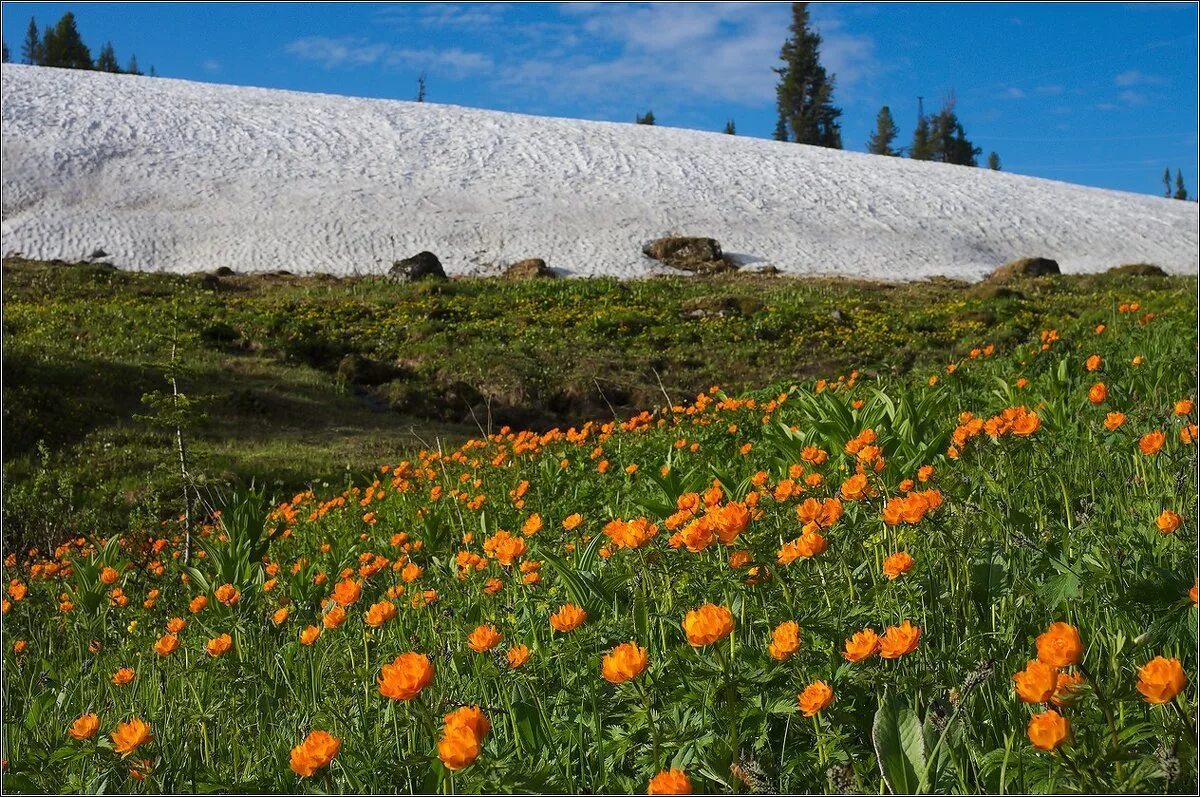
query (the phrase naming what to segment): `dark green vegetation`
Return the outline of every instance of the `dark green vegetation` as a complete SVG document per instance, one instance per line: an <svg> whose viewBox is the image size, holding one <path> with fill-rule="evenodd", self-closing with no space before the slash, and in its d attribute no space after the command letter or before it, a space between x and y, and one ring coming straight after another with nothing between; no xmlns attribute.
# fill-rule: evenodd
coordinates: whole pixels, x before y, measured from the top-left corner
<svg viewBox="0 0 1200 797"><path fill-rule="evenodd" d="M477 279L398 286L375 278L179 275L123 272L95 264L53 264L13 260L4 262L4 458L6 539L41 544L67 533L120 530L181 512L182 502L174 420L183 424L191 473L203 498L224 486L256 483L282 495L311 484L339 485L414 446L456 443L489 427L546 428L629 414L665 401L678 402L715 383L736 391L801 378L832 377L856 367L868 374L935 369L984 340L1002 345L1130 298L1195 314L1196 280L1128 274L1052 278L976 286L946 280L897 286L842 280L735 275L702 279L506 281ZM171 354L174 343L178 389L190 402L178 419L169 416ZM141 399L158 392L156 407Z"/></svg>

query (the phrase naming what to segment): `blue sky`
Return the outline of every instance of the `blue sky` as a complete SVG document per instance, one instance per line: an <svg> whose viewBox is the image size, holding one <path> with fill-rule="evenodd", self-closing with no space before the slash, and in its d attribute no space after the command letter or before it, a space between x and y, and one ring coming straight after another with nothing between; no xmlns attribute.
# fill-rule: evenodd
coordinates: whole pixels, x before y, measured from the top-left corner
<svg viewBox="0 0 1200 797"><path fill-rule="evenodd" d="M93 54L110 39L122 64L135 51L142 69L165 77L393 99L413 99L418 73L426 72L428 100L523 113L621 121L652 108L659 124L716 131L732 118L740 135L770 137L775 123L773 68L791 17L788 4L251 4L5 3L2 34L16 61L30 15L44 26L71 9ZM822 61L837 77L835 101L843 110L844 147L863 150L880 105L890 105L904 144L911 138L918 94L932 110L952 90L968 136L985 151L996 150L1006 171L1142 193L1160 193L1163 168L1181 169L1190 192L1197 191L1197 7L1196 3L1086 4L929 4L813 3L813 24L823 36Z"/></svg>

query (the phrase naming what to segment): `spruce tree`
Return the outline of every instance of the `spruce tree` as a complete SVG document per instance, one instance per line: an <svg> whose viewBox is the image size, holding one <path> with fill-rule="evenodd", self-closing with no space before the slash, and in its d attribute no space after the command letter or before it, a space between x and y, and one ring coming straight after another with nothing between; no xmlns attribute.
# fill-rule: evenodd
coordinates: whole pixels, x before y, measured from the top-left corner
<svg viewBox="0 0 1200 797"><path fill-rule="evenodd" d="M995 151L989 153L987 160L987 168L996 171L1001 171L1000 159L998 155Z"/></svg>
<svg viewBox="0 0 1200 797"><path fill-rule="evenodd" d="M7 64L10 60L10 52L7 46L6 42L2 42L2 62Z"/></svg>
<svg viewBox="0 0 1200 797"><path fill-rule="evenodd" d="M136 53L132 54L128 64L125 70L126 73L134 75L142 75L143 73L139 70L138 63L136 56Z"/></svg>
<svg viewBox="0 0 1200 797"><path fill-rule="evenodd" d="M31 17L22 48L22 62L28 65L36 65L42 63L42 43L35 18Z"/></svg>
<svg viewBox="0 0 1200 797"><path fill-rule="evenodd" d="M106 42L98 56L95 65L95 70L113 73L120 73L121 71L119 64L116 58L114 49L111 42Z"/></svg>
<svg viewBox="0 0 1200 797"><path fill-rule="evenodd" d="M66 12L49 35L43 37L44 65L49 66L77 69L93 69L93 64L90 51L84 43L77 29L73 12Z"/></svg>
<svg viewBox="0 0 1200 797"><path fill-rule="evenodd" d="M889 107L885 105L881 107L876 120L876 131L871 134L867 143L867 151L872 154L891 156L899 156L899 152L891 147L897 135L897 130Z"/></svg>
<svg viewBox="0 0 1200 797"><path fill-rule="evenodd" d="M918 120L914 132L913 141L910 151L910 158L920 160L933 160L933 149L931 139L931 132L928 117L921 115Z"/></svg>
<svg viewBox="0 0 1200 797"><path fill-rule="evenodd" d="M932 117L928 135L930 160L959 165L978 166L977 157L982 150L975 146L966 138L964 129L955 112L955 99L952 92L947 97L938 113Z"/></svg>
<svg viewBox="0 0 1200 797"><path fill-rule="evenodd" d="M1181 170L1177 170L1175 181L1175 189L1174 198L1178 200L1185 200L1188 198L1188 194L1182 175Z"/></svg>
<svg viewBox="0 0 1200 797"><path fill-rule="evenodd" d="M727 120L725 127L723 132L728 135L736 135L736 129L733 120Z"/></svg>
<svg viewBox="0 0 1200 797"><path fill-rule="evenodd" d="M1169 172L1169 167L1164 169L1163 178L1162 177L1164 188L1164 197L1169 199L1172 195L1170 170Z"/></svg>
<svg viewBox="0 0 1200 797"><path fill-rule="evenodd" d="M636 124L645 125L655 125L655 119L652 109L644 115L637 115L635 119Z"/></svg>
<svg viewBox="0 0 1200 797"><path fill-rule="evenodd" d="M774 140L786 142L788 140L786 124L784 119L781 114L777 120L773 135Z"/></svg>
<svg viewBox="0 0 1200 797"><path fill-rule="evenodd" d="M834 77L828 75L819 62L820 35L809 29L808 3L795 1L792 6L791 37L785 40L779 56L786 66L773 69L780 77L777 87L777 106L792 135L791 140L800 143L840 149L842 145L838 120L842 111L832 104Z"/></svg>
<svg viewBox="0 0 1200 797"><path fill-rule="evenodd" d="M416 98L415 97L416 102L421 103L425 102L426 92L426 73L423 71L419 76L417 82L418 88Z"/></svg>

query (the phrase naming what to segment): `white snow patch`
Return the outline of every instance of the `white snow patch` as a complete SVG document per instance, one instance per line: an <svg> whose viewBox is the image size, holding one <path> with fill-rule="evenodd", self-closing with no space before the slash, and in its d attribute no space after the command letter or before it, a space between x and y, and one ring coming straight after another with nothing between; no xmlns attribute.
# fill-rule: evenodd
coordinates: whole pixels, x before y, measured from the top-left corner
<svg viewBox="0 0 1200 797"><path fill-rule="evenodd" d="M1196 274L1199 256L1197 204L1002 173L672 128L537 117L451 106L365 99L5 64L2 73L2 253L75 260L102 248L120 267L181 272L228 266L240 271L383 273L394 259L433 250L451 274L490 273L517 259L540 256L562 273L630 278L668 271L641 254L644 241L671 233L716 237L726 251L749 266L771 264L786 272L910 280L939 275L972 279L1017 256L1055 258L1066 272L1096 271L1127 262L1153 262L1176 274Z"/></svg>

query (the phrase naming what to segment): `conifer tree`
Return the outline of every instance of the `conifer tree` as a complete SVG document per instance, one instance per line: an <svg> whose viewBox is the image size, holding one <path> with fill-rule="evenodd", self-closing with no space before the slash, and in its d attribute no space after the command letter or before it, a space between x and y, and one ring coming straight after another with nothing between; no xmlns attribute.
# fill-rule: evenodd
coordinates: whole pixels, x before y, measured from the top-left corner
<svg viewBox="0 0 1200 797"><path fill-rule="evenodd" d="M881 107L876 120L876 131L871 134L867 143L867 151L872 154L891 156L899 156L899 152L891 147L897 135L897 130L889 107L885 105Z"/></svg>
<svg viewBox="0 0 1200 797"><path fill-rule="evenodd" d="M139 70L138 63L135 52L131 57L125 70L126 73L134 75L142 75L143 73Z"/></svg>
<svg viewBox="0 0 1200 797"><path fill-rule="evenodd" d="M733 120L727 120L725 127L723 132L728 135L736 135L736 130L735 125Z"/></svg>
<svg viewBox="0 0 1200 797"><path fill-rule="evenodd" d="M120 73L121 71L119 64L116 58L114 49L110 41L105 43L98 56L95 65L95 70L113 73Z"/></svg>
<svg viewBox="0 0 1200 797"><path fill-rule="evenodd" d="M7 64L10 60L10 52L6 42L2 42L2 62Z"/></svg>
<svg viewBox="0 0 1200 797"><path fill-rule="evenodd" d="M773 135L774 140L786 142L788 139L786 125L784 118L780 115L777 120Z"/></svg>
<svg viewBox="0 0 1200 797"><path fill-rule="evenodd" d="M998 155L995 151L989 153L987 160L987 168L996 171L1001 171L1000 159Z"/></svg>
<svg viewBox="0 0 1200 797"><path fill-rule="evenodd" d="M910 158L920 160L930 160L934 157L931 139L931 132L928 117L921 115L918 120L914 132L913 141L910 151Z"/></svg>
<svg viewBox="0 0 1200 797"><path fill-rule="evenodd" d="M22 48L22 62L28 65L36 65L42 63L42 44L35 18L31 17Z"/></svg>
<svg viewBox="0 0 1200 797"><path fill-rule="evenodd" d="M44 53L43 64L48 66L77 69L93 69L93 63L90 51L84 43L77 29L73 12L66 12L52 31L43 36L42 45Z"/></svg>
<svg viewBox="0 0 1200 797"><path fill-rule="evenodd" d="M842 145L838 120L842 111L831 103L835 78L827 74L819 61L820 36L809 28L808 3L795 1L792 5L791 35L782 46L780 56L785 66L773 70L780 76L777 86L777 106L791 133L791 140L800 143L840 149Z"/></svg>
<svg viewBox="0 0 1200 797"><path fill-rule="evenodd" d="M1185 200L1188 198L1188 194L1182 175L1181 170L1177 170L1175 181L1175 189L1174 198L1178 200Z"/></svg>
<svg viewBox="0 0 1200 797"><path fill-rule="evenodd" d="M655 119L652 109L643 115L637 115L635 119L636 124L647 125L655 125Z"/></svg>

